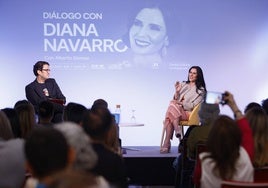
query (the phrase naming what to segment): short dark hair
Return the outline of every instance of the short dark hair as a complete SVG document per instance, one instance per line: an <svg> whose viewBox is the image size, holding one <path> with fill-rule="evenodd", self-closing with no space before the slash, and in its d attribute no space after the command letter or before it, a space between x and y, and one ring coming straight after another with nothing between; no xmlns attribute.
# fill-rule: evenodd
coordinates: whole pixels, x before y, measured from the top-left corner
<svg viewBox="0 0 268 188"><path fill-rule="evenodd" d="M37 61L33 67L33 72L35 76L39 76L38 75L37 71L40 70L40 72L43 68L43 65L49 65L49 63L45 61Z"/></svg>
<svg viewBox="0 0 268 188"><path fill-rule="evenodd" d="M250 109L258 107L261 108L261 105L259 103L253 102L249 102L251 103L247 103L249 104L245 107L244 112L245 113L247 113Z"/></svg>
<svg viewBox="0 0 268 188"><path fill-rule="evenodd" d="M53 105L52 102L45 100L46 101L41 101L38 106L38 115L42 118L46 118L53 117L54 113L55 110Z"/></svg>
<svg viewBox="0 0 268 188"><path fill-rule="evenodd" d="M92 107L90 108L98 108L99 107L104 108L108 108L108 104L107 101L106 101L103 99L96 99L93 103Z"/></svg>
<svg viewBox="0 0 268 188"><path fill-rule="evenodd" d="M41 127L36 127L25 140L25 144L24 149L26 158L33 170L34 176L35 174L37 178L41 178L51 174L63 170L67 166L68 158L68 153L69 147L65 138L60 131L53 128Z"/></svg>
<svg viewBox="0 0 268 188"><path fill-rule="evenodd" d="M19 100L14 104L14 108L16 108L20 105L28 104L31 103L27 100L25 99L21 99L23 100Z"/></svg>
<svg viewBox="0 0 268 188"><path fill-rule="evenodd" d="M76 103L72 102L69 103L64 107L63 116L64 121L70 121L78 124L82 122L85 111L86 113L87 108L81 104Z"/></svg>

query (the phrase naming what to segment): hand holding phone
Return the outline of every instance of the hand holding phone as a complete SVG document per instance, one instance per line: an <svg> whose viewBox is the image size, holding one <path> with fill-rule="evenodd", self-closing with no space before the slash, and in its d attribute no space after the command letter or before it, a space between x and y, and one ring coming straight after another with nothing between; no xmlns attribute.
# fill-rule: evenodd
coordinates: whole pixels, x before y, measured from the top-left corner
<svg viewBox="0 0 268 188"><path fill-rule="evenodd" d="M223 105L227 103L227 102L224 98L225 93L211 91L207 91L205 98L205 103L210 104L221 104Z"/></svg>

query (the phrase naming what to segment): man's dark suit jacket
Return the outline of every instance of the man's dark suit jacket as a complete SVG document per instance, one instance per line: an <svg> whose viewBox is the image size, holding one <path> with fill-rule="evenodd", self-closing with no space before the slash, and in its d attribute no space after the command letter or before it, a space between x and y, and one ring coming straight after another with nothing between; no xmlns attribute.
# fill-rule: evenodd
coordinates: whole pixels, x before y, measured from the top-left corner
<svg viewBox="0 0 268 188"><path fill-rule="evenodd" d="M66 99L64 95L62 93L58 85L55 80L55 79L50 78L45 81L45 84L49 94L49 97L45 95L41 87L39 87L39 84L36 79L25 87L26 97L33 105L35 109L36 113L38 113L38 106L41 101L53 99L61 99L65 104ZM58 112L63 112L63 105L53 103L55 110L56 114Z"/></svg>

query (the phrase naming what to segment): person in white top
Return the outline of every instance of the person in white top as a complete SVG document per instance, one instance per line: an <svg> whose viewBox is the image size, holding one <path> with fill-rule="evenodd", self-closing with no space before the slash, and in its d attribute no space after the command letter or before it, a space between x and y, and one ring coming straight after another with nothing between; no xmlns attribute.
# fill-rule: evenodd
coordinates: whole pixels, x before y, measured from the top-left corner
<svg viewBox="0 0 268 188"><path fill-rule="evenodd" d="M199 154L199 158L194 174L194 181L196 185L201 185L201 188L210 187L216 188L220 188L223 180L242 181L249 182L253 182L254 173L254 169L252 163L253 156L254 152L254 145L253 141L252 132L249 126L247 119L243 116L241 112L238 108L235 102L231 93L227 92L226 91L224 99L232 110L237 121L225 115L219 116L214 122L210 131L207 142L207 152Z"/></svg>

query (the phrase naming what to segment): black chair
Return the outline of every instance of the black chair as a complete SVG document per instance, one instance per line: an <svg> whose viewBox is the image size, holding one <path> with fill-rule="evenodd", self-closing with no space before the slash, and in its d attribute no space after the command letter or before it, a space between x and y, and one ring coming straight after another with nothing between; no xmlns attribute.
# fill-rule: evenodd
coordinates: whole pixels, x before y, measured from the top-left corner
<svg viewBox="0 0 268 188"><path fill-rule="evenodd" d="M179 163L178 167L176 170L175 183L175 187L178 188L188 188L192 187L192 173L195 165L195 161L187 157L187 139L185 138L184 137L182 146L180 150L181 153L178 159L178 163Z"/></svg>

